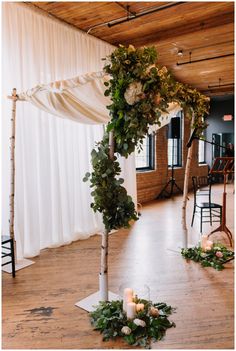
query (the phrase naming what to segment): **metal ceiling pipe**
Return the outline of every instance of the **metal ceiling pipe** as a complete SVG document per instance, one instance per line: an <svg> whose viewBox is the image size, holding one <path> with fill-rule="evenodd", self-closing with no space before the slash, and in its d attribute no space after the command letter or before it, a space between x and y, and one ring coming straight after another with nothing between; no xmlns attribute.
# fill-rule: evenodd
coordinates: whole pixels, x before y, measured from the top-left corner
<svg viewBox="0 0 236 351"><path fill-rule="evenodd" d="M155 9L149 11L145 11L141 13L139 13L131 17L121 20L115 20L111 22L107 23L107 24L109 28L114 26L117 25L124 23L128 21L130 21L152 13L159 12L165 9L180 5L185 3L187 2L176 2L174 3L163 5Z"/></svg>
<svg viewBox="0 0 236 351"><path fill-rule="evenodd" d="M208 88L213 89L211 88L215 89L218 88L227 87L234 86L234 83L229 83L227 84L213 85L208 85Z"/></svg>
<svg viewBox="0 0 236 351"><path fill-rule="evenodd" d="M227 57L234 56L233 52L232 54L228 54L212 57L201 59L196 60L192 60L185 62L180 63L176 63L177 66L185 65L199 62L210 60L218 59Z"/></svg>

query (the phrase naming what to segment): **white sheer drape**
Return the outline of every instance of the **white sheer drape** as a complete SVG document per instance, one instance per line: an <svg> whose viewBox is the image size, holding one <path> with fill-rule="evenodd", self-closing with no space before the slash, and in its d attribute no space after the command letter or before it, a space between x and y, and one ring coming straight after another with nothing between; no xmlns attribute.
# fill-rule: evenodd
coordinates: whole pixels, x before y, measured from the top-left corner
<svg viewBox="0 0 236 351"><path fill-rule="evenodd" d="M39 254L40 249L65 244L77 239L85 238L101 230L102 226L101 216L94 214L90 208L91 199L89 186L81 181L85 172L89 170L90 152L95 142L102 138L103 126L88 126L53 117L26 102L18 102L17 106L16 131L16 178L15 201L15 235L17 243L17 257L31 257ZM20 92L42 83L65 79L94 71L101 71L103 63L100 59L114 50L112 46L73 29L41 14L20 3L3 3L2 20L3 86L2 141L3 151L2 162L3 166L2 185L3 192L2 207L2 222L3 232L8 233L9 203L9 147L11 104L6 98L14 87ZM136 180L134 175L132 186L134 190ZM134 173L134 168L131 163L131 168ZM128 173L124 171L125 178Z"/></svg>
<svg viewBox="0 0 236 351"><path fill-rule="evenodd" d="M110 98L104 95L106 88L104 84L106 82L111 78L103 72L92 72L69 79L60 81L50 82L52 83L37 86L19 94L19 99L22 101L27 101L31 103L35 106L51 114L82 123L88 124L107 123L110 119L106 106L111 104ZM178 103L173 102L168 105L167 112L162 114L160 118L160 124L149 126L149 133L151 134L169 123L171 118L177 115L178 112L181 108Z"/></svg>

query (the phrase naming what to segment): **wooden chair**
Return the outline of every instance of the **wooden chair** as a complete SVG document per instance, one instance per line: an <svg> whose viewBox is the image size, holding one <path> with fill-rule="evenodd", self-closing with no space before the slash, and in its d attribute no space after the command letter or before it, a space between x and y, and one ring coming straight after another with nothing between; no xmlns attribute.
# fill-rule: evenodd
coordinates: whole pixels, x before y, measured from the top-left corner
<svg viewBox="0 0 236 351"><path fill-rule="evenodd" d="M211 184L212 186L211 178L207 176L201 176L197 177L193 176L192 179L194 195L194 205L192 219L191 226L193 226L195 215L196 214L200 213L200 233L202 233L202 223L210 223L211 226L213 222L220 222L221 224L222 218L222 206L218 204L211 202ZM207 202L198 202L196 198L200 196L207 196Z"/></svg>
<svg viewBox="0 0 236 351"><path fill-rule="evenodd" d="M15 264L14 247L14 243L13 239L9 236L3 235L2 238L2 259L6 257L11 257L9 258L11 259L6 262L2 263L2 266L4 266L11 263L12 267L12 276L15 277Z"/></svg>

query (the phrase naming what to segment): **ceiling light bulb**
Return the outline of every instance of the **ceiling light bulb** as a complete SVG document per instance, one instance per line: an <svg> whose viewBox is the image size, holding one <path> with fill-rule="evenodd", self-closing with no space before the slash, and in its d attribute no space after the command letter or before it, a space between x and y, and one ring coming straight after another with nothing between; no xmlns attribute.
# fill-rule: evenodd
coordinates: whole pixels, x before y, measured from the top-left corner
<svg viewBox="0 0 236 351"><path fill-rule="evenodd" d="M183 51L182 50L178 50L177 55L179 56L183 56Z"/></svg>

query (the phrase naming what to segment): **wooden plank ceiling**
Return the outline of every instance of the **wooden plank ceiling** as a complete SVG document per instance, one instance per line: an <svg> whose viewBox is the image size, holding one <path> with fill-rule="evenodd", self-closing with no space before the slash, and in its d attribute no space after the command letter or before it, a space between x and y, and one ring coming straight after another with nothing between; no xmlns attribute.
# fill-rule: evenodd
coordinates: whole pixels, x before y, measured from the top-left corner
<svg viewBox="0 0 236 351"><path fill-rule="evenodd" d="M94 36L114 45L122 44L127 45L131 44L137 47L147 45L156 45L159 55L158 63L167 66L179 81L189 84L210 96L232 94L234 90L234 2L31 2L36 6L47 12L53 16L70 24ZM182 56L177 54L182 51Z"/></svg>

